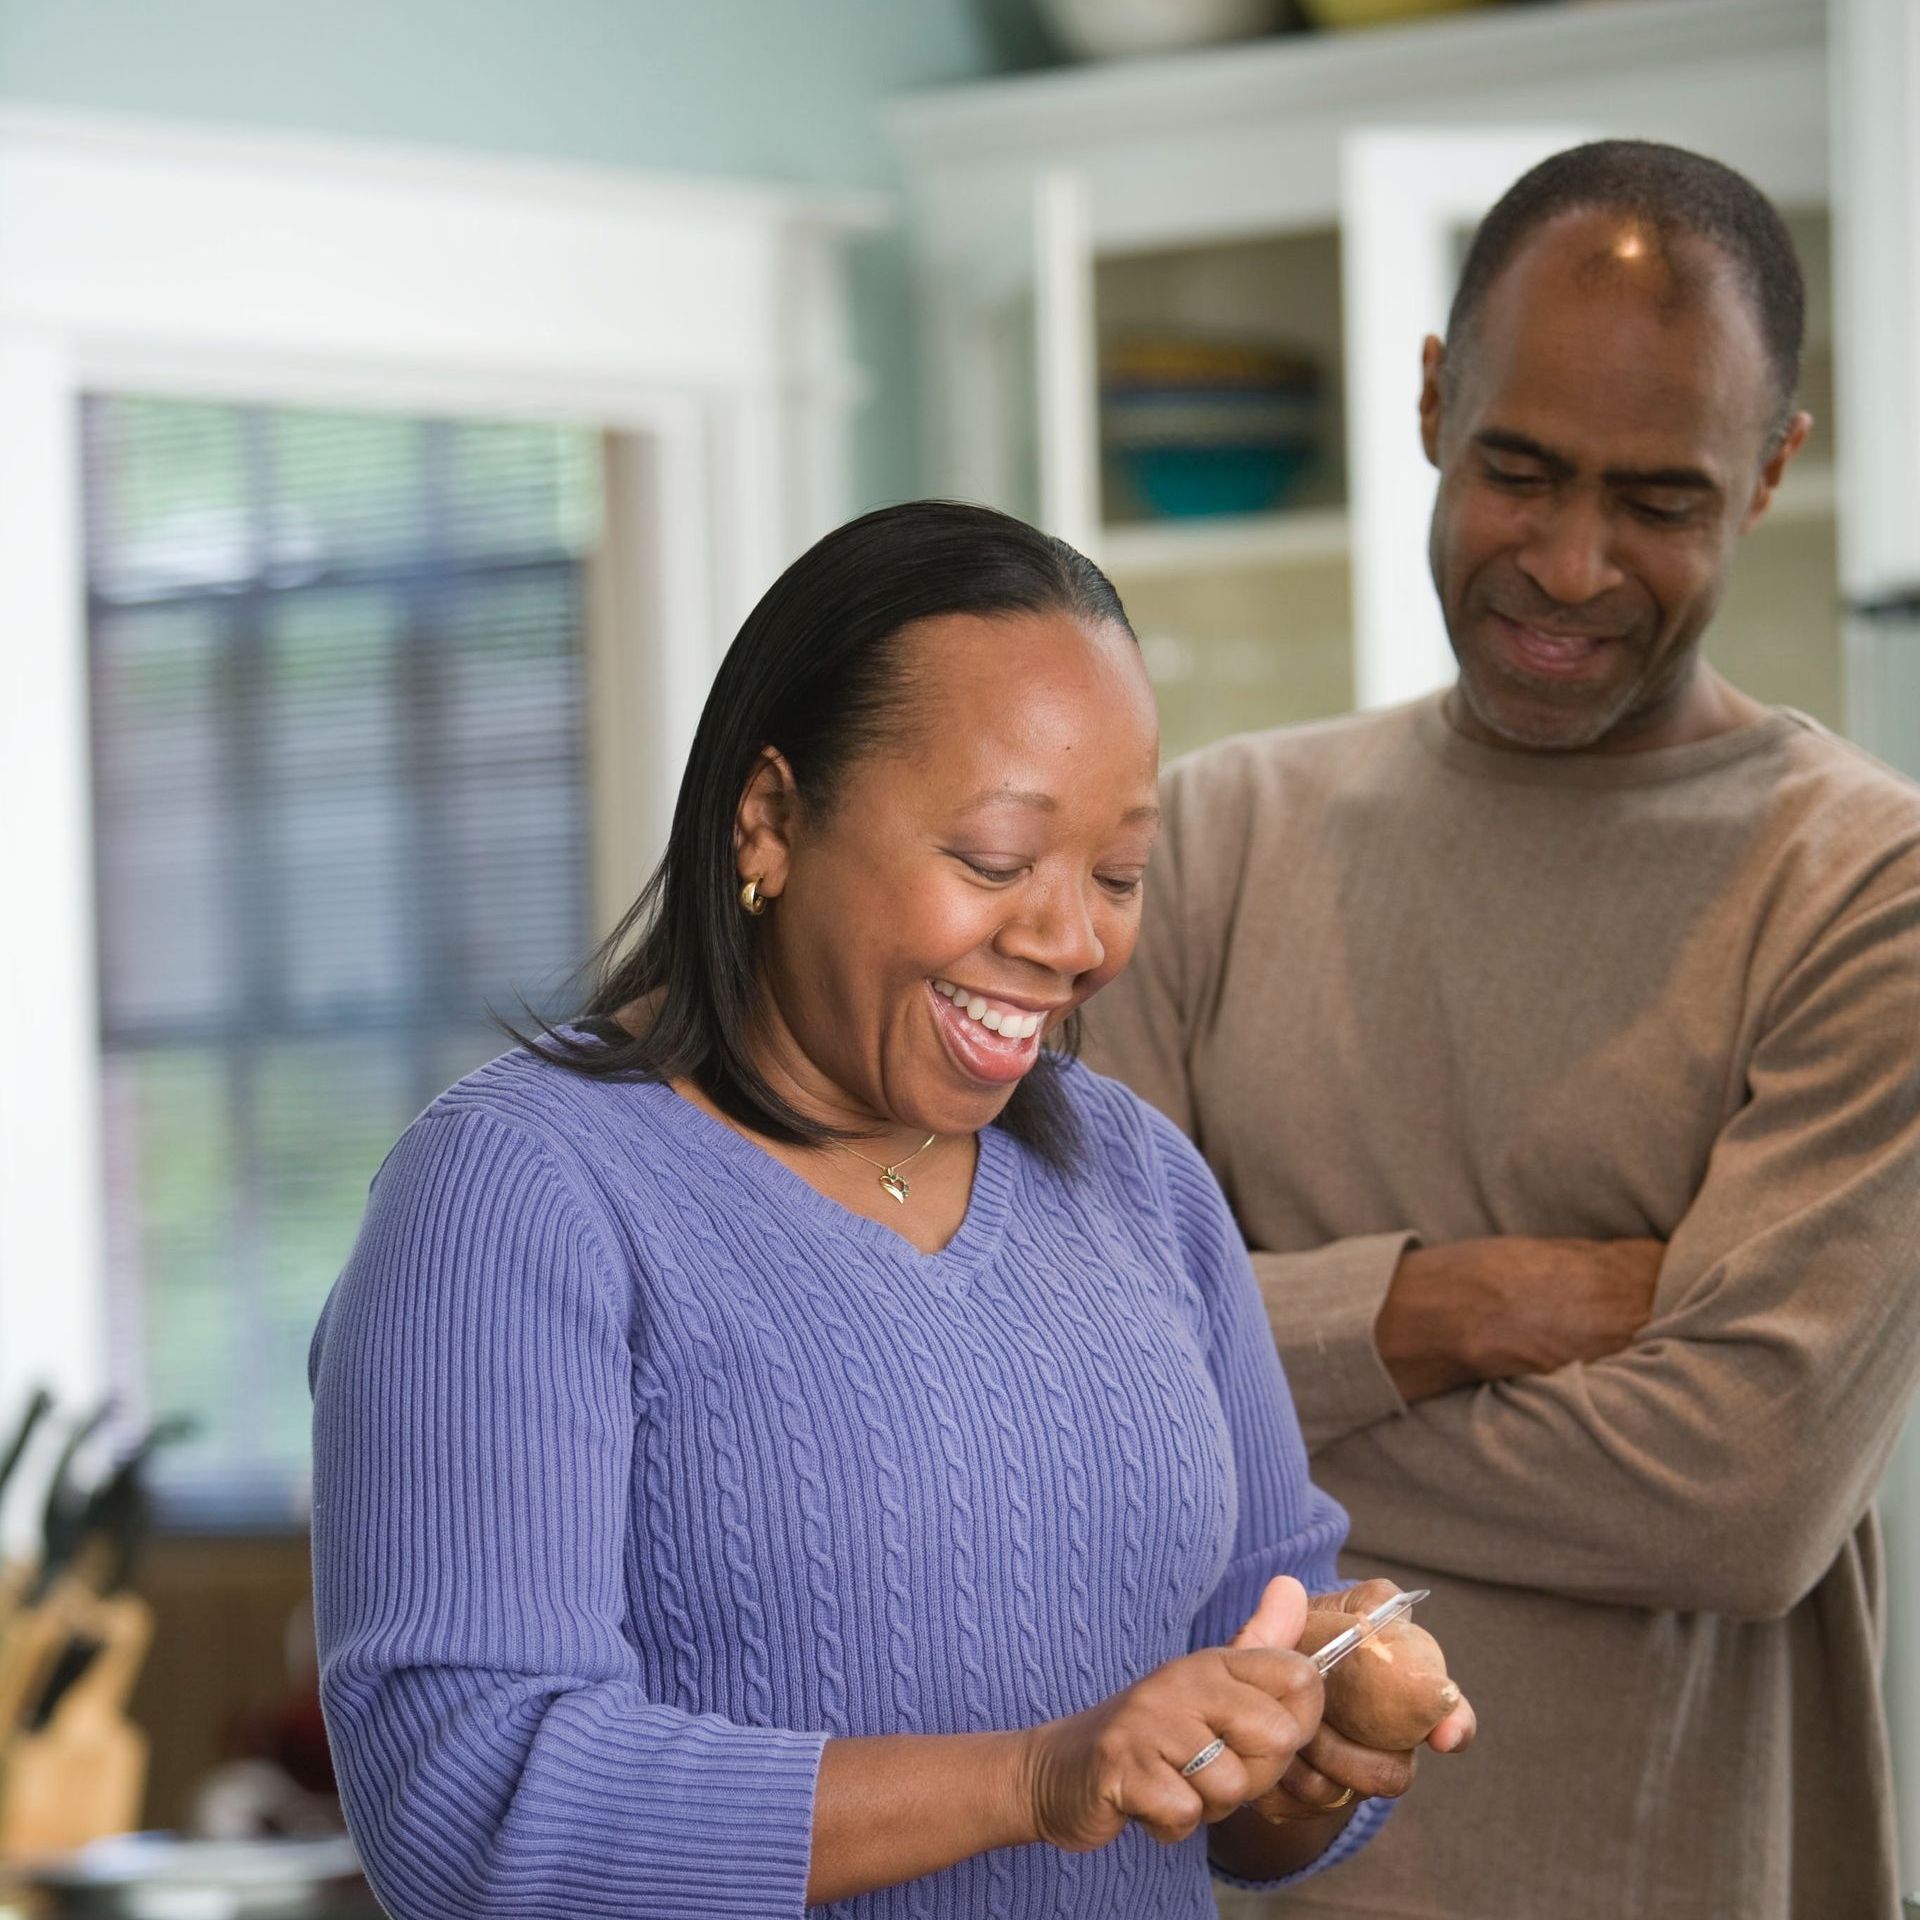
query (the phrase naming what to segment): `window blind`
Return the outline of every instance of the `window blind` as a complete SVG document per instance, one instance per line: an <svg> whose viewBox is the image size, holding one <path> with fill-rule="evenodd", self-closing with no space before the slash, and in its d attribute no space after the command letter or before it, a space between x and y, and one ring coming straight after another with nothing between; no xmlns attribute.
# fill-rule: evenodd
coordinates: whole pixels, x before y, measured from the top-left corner
<svg viewBox="0 0 1920 1920"><path fill-rule="evenodd" d="M163 1506L195 1521L286 1519L308 1455L305 1347L324 1295L350 1247L370 1178L395 1135L440 1088L507 1044L488 1024L489 1006L515 1016L520 998L547 1013L589 938L583 627L586 565L599 534L598 447L591 434L554 427L247 408L131 395L98 395L83 402L95 837L113 1374L127 1425L179 1410L198 1416L199 1438L162 1463Z"/></svg>

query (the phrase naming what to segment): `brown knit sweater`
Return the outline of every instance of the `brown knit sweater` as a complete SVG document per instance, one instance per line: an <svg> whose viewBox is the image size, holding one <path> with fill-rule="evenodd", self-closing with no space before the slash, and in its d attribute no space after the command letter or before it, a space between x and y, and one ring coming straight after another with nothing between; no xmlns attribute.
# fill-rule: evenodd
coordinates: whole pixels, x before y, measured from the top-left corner
<svg viewBox="0 0 1920 1920"><path fill-rule="evenodd" d="M1920 1370L1920 791L1808 721L1783 712L1699 744L1626 756L1522 754L1469 743L1434 702L1221 745L1172 769L1139 955L1092 1008L1090 1058L1156 1102L1200 1143L1248 1238L1320 1480L1352 1513L1350 1570L1433 1587L1424 1612L1482 1717L1471 1755L1433 1760L1370 1850L1270 1910L1401 1920L1886 1920L1896 1912L1887 1753L1877 1683L1881 1567L1871 1498ZM1657 1237L1668 1243L1653 1320L1628 1350L1603 1361L1403 1405L1370 1336L1401 1248L1492 1234ZM1225 1896L1228 1911L1268 1912L1255 1896Z"/></svg>

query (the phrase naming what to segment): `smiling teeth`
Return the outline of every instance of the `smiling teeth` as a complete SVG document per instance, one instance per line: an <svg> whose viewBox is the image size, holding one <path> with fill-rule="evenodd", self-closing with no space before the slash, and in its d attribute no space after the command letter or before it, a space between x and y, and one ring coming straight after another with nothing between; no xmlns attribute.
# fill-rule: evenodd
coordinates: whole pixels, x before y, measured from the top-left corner
<svg viewBox="0 0 1920 1920"><path fill-rule="evenodd" d="M972 995L950 982L936 979L933 983L937 991L950 1000L973 1021L1007 1039L1022 1040L1032 1037L1043 1023L1044 1015L996 1008L982 996Z"/></svg>

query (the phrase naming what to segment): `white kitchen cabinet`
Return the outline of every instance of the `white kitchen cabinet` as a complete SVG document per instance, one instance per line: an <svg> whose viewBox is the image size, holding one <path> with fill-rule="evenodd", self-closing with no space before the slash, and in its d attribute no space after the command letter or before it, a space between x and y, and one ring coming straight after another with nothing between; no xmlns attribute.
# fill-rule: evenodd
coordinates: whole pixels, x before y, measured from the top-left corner
<svg viewBox="0 0 1920 1920"><path fill-rule="evenodd" d="M1229 732L1398 700L1444 680L1450 660L1426 575L1423 532L1432 490L1414 429L1420 338L1441 326L1464 237L1503 187L1545 153L1598 134L1662 138L1714 154L1752 176L1791 216L1808 262L1812 321L1806 385L1821 425L1766 526L1754 538L1712 646L1740 682L1839 724L1846 711L1830 407L1827 22L1818 0L1615 0L1611 3L1495 10L1351 36L1295 36L1165 60L1070 70L921 96L897 104L891 121L905 161L925 346L927 422L934 490L1006 506L1082 545L1109 569L1136 619L1159 690L1170 753ZM1326 431L1321 457L1275 510L1230 518L1142 519L1101 457L1100 345L1141 328L1264 339L1304 351L1325 373Z"/></svg>

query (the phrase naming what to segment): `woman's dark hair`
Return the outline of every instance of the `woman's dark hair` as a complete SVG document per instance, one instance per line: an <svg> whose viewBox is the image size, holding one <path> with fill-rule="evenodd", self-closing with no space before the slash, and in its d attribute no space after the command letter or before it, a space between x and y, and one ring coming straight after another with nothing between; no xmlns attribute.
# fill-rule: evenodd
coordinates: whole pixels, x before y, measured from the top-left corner
<svg viewBox="0 0 1920 1920"><path fill-rule="evenodd" d="M873 511L825 536L788 567L749 614L718 670L689 753L664 857L634 904L580 972L596 981L580 1013L598 1039L591 1045L540 1020L544 1044L508 1027L514 1038L552 1064L595 1078L691 1079L731 1118L774 1139L811 1145L844 1137L801 1114L769 1085L748 1054L759 921L740 907L733 841L737 809L765 748L776 748L790 767L800 804L816 820L831 811L846 773L861 757L904 738L919 716L900 666L901 638L917 623L943 616L1060 612L1131 633L1120 599L1099 568L1067 544L1001 512L959 503L923 500ZM1077 1023L1069 1020L1012 1094L997 1123L1057 1165L1069 1160L1075 1144L1072 1116L1057 1083L1058 1059L1077 1047ZM620 1010L643 998L653 1002L647 1030L636 1037L612 1022Z"/></svg>

